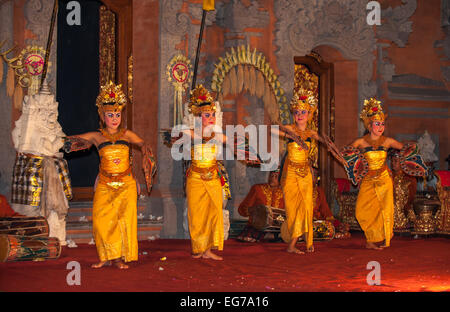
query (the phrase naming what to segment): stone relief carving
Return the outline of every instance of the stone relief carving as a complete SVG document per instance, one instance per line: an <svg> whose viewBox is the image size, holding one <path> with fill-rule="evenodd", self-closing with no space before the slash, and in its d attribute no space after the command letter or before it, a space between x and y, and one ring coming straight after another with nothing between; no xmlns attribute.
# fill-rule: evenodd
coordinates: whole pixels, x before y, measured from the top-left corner
<svg viewBox="0 0 450 312"><path fill-rule="evenodd" d="M217 10L217 25L230 30L225 33L225 38L224 47L227 48L233 47L241 45L246 45L250 44L250 37L258 37L262 36L262 33L257 31L252 32L244 31L245 28L264 28L270 23L270 13L263 7L259 1L252 0L248 6L244 5L240 0L234 0L225 4L222 9Z"/></svg>
<svg viewBox="0 0 450 312"><path fill-rule="evenodd" d="M276 36L275 43L279 48L276 52L278 65L280 72L280 80L288 96L292 96L293 80L293 71L292 60L295 55L307 55L315 47L321 45L327 45L338 49L345 58L358 61L358 74L359 88L358 105L360 110L365 98L377 96L377 82L372 79L375 56L373 52L377 47L376 42L377 38L389 39L399 46L405 46L411 31L412 22L408 20L417 8L417 0L403 0L403 5L395 8L389 8L382 11L383 24L377 27L377 37L366 21L366 2L354 0L335 0L329 1L321 0L311 1L301 0L297 1L282 0L274 2L274 9L277 20L275 32ZM395 73L394 66L379 59L379 72L384 78L389 80ZM362 124L358 130L363 131Z"/></svg>
<svg viewBox="0 0 450 312"><path fill-rule="evenodd" d="M163 32L165 31L173 35L181 35L185 34L188 30L190 25L190 19L189 14L185 13L178 13L181 9L183 3L180 1L176 1L172 0L170 1L163 1L161 11L161 24Z"/></svg>
<svg viewBox="0 0 450 312"><path fill-rule="evenodd" d="M378 39L386 39L391 41L399 47L405 47L409 38L409 36L412 31L412 21L407 20L414 14L417 7L417 0L402 0L403 5L394 8L390 7L381 11L382 20L382 24L377 27L376 35ZM381 78L378 83L379 88L383 82L391 82L392 78L395 74L395 65L390 63L387 57L387 52L383 52L383 48L391 46L388 44L384 44L379 44L377 66ZM381 91L379 91L377 96L381 97Z"/></svg>
<svg viewBox="0 0 450 312"><path fill-rule="evenodd" d="M1 0L0 3L0 42L5 41L4 45L7 47L12 47L13 43L12 33L13 31L13 0Z"/></svg>
<svg viewBox="0 0 450 312"><path fill-rule="evenodd" d="M275 52L280 72L280 80L285 89L288 96L292 96L294 68L292 62L293 57L297 55L307 55L315 47L321 45L327 45L338 49L346 59L358 60L359 101L358 106L362 105L364 98L374 96L376 92L376 83L371 81L373 70L373 63L374 57L373 52L376 48L376 40L373 31L366 21L366 3L361 1L335 0L331 1L319 0L313 2L304 0L300 0L296 2L284 0L274 2L275 14L277 18L275 43L279 49Z"/></svg>
<svg viewBox="0 0 450 312"><path fill-rule="evenodd" d="M388 9L382 10L381 14L382 18L382 24L379 26L377 26L377 37L381 39L386 39L390 40L400 47L405 47L408 40L409 36L412 31L412 21L407 20L413 15L417 7L417 0L402 0L403 5L399 6L395 8L389 7Z"/></svg>
<svg viewBox="0 0 450 312"><path fill-rule="evenodd" d="M252 27L253 28L262 28L267 26L270 17L268 11L260 11L260 5L258 1L252 0L250 6L246 7L241 1L237 0L233 0L224 5L221 9L217 11L217 23L220 27L229 28L231 32L242 32L244 28Z"/></svg>

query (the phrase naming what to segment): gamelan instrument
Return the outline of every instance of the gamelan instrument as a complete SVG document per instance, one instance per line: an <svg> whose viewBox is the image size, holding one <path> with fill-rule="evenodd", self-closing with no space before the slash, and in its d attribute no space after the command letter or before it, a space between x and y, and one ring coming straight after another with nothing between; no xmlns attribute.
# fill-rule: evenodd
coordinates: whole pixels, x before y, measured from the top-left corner
<svg viewBox="0 0 450 312"><path fill-rule="evenodd" d="M285 220L286 216L285 210L269 206L261 205L257 205L249 208L249 212L251 216L251 224L255 229L268 232L279 232L282 224Z"/></svg>
<svg viewBox="0 0 450 312"><path fill-rule="evenodd" d="M32 237L24 236L0 235L0 262L30 261L48 259L58 259L61 253L61 247L59 239L54 237Z"/></svg>
<svg viewBox="0 0 450 312"><path fill-rule="evenodd" d="M336 231L334 226L332 222L325 220L314 220L313 223L313 241L322 241L331 240L335 237ZM303 241L304 240L304 236L303 235L299 237L299 241Z"/></svg>
<svg viewBox="0 0 450 312"><path fill-rule="evenodd" d="M0 218L0 235L4 234L7 235L29 236L32 237L49 237L49 226L47 221L45 217L39 216L37 217L6 217Z"/></svg>

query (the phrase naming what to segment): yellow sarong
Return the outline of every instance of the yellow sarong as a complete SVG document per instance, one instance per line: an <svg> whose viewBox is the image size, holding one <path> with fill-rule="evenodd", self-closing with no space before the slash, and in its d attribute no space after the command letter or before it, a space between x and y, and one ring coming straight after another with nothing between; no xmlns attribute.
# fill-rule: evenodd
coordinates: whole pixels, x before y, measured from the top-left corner
<svg viewBox="0 0 450 312"><path fill-rule="evenodd" d="M188 207L188 221L191 240L192 253L197 254L202 253L211 248L221 250L223 249L224 234L222 205L223 203L223 197L222 186L217 172L216 155L216 150L214 145L210 144L198 144L193 147L192 162L188 172L186 184L186 191Z"/></svg>
<svg viewBox="0 0 450 312"><path fill-rule="evenodd" d="M136 182L131 173L129 157L129 146L119 143L104 146L99 149L100 161L100 170L98 182L95 192L93 204L93 233L97 249L98 255L101 261L111 260L120 258L127 262L138 260L137 221L137 193Z"/></svg>
<svg viewBox="0 0 450 312"><path fill-rule="evenodd" d="M286 214L286 219L281 228L281 237L287 244L293 239L301 236L307 232L306 243L307 248L313 245L313 184L311 170L308 161L308 151L301 150L296 142L292 142L288 144L288 153L283 170L281 184L283 190ZM305 143L310 147L310 142Z"/></svg>
<svg viewBox="0 0 450 312"><path fill-rule="evenodd" d="M383 150L369 151L364 154L369 166L369 172L362 180L356 204L356 210L355 212L356 218L365 234L366 238L368 242L380 242L385 240L386 246L390 246L390 241L393 236L394 201L393 190L393 185L391 176L385 164L386 160L387 152Z"/></svg>

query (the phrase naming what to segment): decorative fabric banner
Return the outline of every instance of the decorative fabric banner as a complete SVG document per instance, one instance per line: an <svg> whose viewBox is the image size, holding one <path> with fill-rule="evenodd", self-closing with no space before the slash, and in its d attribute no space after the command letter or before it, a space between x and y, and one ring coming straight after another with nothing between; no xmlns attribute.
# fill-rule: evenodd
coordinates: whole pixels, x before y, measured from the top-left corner
<svg viewBox="0 0 450 312"><path fill-rule="evenodd" d="M179 54L172 58L167 67L167 71L168 81L175 87L173 107L174 108L173 119L173 125L182 124L183 120L183 93L188 86L193 75L192 66L189 59L183 55Z"/></svg>

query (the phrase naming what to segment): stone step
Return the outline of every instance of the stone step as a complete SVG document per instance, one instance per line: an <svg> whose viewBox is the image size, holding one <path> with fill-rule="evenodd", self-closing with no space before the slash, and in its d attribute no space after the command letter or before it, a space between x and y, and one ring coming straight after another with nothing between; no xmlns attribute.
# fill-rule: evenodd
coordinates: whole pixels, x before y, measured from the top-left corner
<svg viewBox="0 0 450 312"><path fill-rule="evenodd" d="M69 206L68 213L66 219L67 222L81 222L92 221L92 201L85 201L83 202L69 202ZM149 211L146 202L138 202L137 213L138 216L143 217L151 221L156 221L157 216L153 216L147 212ZM161 221L161 216L160 219Z"/></svg>
<svg viewBox="0 0 450 312"><path fill-rule="evenodd" d="M244 229L248 222L247 220L243 221L239 220L232 220L230 224L229 234L229 238L234 238L238 236L242 231Z"/></svg>
<svg viewBox="0 0 450 312"><path fill-rule="evenodd" d="M92 229L92 222L89 221L85 222L66 222L66 240L72 240L76 243L89 243L93 240ZM141 241L147 240L154 239L158 238L163 227L162 221L138 220L138 240Z"/></svg>
<svg viewBox="0 0 450 312"><path fill-rule="evenodd" d="M66 240L72 240L76 243L89 243L93 241L92 228L92 211L93 201L71 201L69 204L69 208L66 220ZM140 241L152 239L156 239L160 235L163 225L163 220L161 216L152 216L149 212L148 206L146 201L138 201L137 209L138 221L138 240Z"/></svg>
<svg viewBox="0 0 450 312"><path fill-rule="evenodd" d="M68 215L67 213L66 220L68 222L75 222L92 221L92 208L69 208ZM137 209L137 214L138 216L142 216L147 219L150 219L150 216L151 215L146 215L146 207L142 206L138 206ZM152 217L156 219L158 217L154 216L151 216Z"/></svg>

